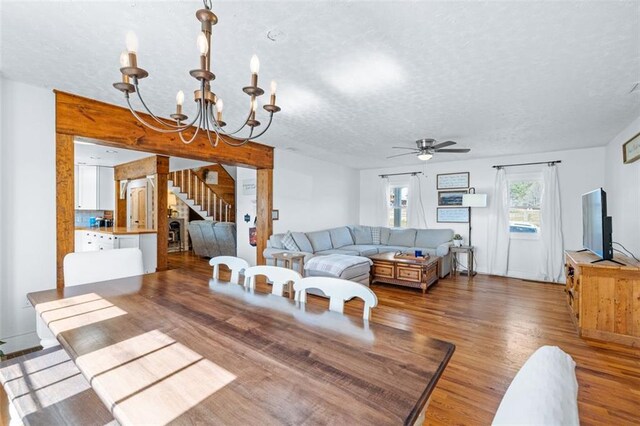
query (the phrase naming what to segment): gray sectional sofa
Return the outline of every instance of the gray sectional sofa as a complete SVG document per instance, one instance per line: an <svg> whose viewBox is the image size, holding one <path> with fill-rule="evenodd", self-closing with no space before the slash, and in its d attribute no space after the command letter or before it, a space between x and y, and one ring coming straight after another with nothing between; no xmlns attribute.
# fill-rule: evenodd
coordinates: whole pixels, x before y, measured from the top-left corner
<svg viewBox="0 0 640 426"><path fill-rule="evenodd" d="M189 235L191 239L193 250L196 255L209 258L223 255L232 256L236 256L236 225L232 222L216 222L208 220L197 220L189 222Z"/></svg>
<svg viewBox="0 0 640 426"><path fill-rule="evenodd" d="M443 259L440 270L440 278L450 273L450 248L454 231L450 229L423 229L372 227L356 225L339 227L326 230L311 232L292 232L293 238L300 251L306 254L305 262L314 256L336 253L340 254L362 256L368 256L379 253L400 251L405 252L411 252L418 250L431 255L441 256ZM272 254L280 252L288 251L283 244L282 240L286 234L275 234L270 237L266 248L263 253L269 265L275 264ZM380 240L379 244L374 244L374 234L377 229L380 233Z"/></svg>

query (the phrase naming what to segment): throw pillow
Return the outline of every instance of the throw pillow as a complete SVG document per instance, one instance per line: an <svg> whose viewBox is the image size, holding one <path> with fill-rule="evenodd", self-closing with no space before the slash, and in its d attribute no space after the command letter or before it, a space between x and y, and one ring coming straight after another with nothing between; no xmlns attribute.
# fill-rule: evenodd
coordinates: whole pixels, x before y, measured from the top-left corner
<svg viewBox="0 0 640 426"><path fill-rule="evenodd" d="M381 243L381 231L380 227L371 227L372 237L372 241L374 245L380 245Z"/></svg>
<svg viewBox="0 0 640 426"><path fill-rule="evenodd" d="M291 232L287 230L287 232L283 238L282 241L283 246L288 250L293 251L300 251L300 250L295 241Z"/></svg>

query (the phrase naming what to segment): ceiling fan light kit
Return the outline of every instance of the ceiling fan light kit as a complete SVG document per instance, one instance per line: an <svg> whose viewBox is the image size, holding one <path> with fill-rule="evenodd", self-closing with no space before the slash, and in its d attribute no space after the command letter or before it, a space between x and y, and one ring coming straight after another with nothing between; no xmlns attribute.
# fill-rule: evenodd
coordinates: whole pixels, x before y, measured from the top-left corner
<svg viewBox="0 0 640 426"><path fill-rule="evenodd" d="M395 149L401 149L413 151L412 152L394 155L386 158L392 158L409 155L415 155L419 160L426 161L430 160L436 153L467 153L471 150L467 148L445 148L457 144L457 142L451 141L447 141L439 143L434 139L425 138L416 141L417 148L399 147L391 147Z"/></svg>
<svg viewBox="0 0 640 426"><path fill-rule="evenodd" d="M211 0L203 0L204 8L196 11L196 17L201 24L201 31L196 42L200 55L199 68L190 71L190 75L199 82L199 89L194 91L194 101L197 106L197 114L191 122L185 123L189 117L183 113L184 92L180 90L176 96L176 111L170 115L175 123L158 117L148 108L140 92L139 81L149 76L148 72L137 65L138 41L133 31L127 34L126 42L127 50L121 54L120 60L122 80L112 85L123 93L130 111L137 120L147 127L162 133L178 133L183 143L188 144L194 141L201 130L205 133L212 147L216 147L220 139L232 146L240 146L266 133L272 123L273 115L282 109L276 105L276 82L272 81L270 87L270 102L262 107L270 114L265 129L254 135L254 129L262 124L256 118L257 98L265 93L258 85L259 60L257 56L253 55L250 62L251 75L250 84L241 90L250 97L249 112L243 124L236 130L227 133L221 129L227 125L222 119L223 102L211 89L211 82L216 78L210 67L210 51L212 27L218 22L218 18L211 10ZM151 124L144 120L132 107L130 97L131 93L136 93L140 103L155 123ZM239 138L237 135L247 127L250 129L248 136ZM193 130L193 135L187 139L182 133L187 130Z"/></svg>

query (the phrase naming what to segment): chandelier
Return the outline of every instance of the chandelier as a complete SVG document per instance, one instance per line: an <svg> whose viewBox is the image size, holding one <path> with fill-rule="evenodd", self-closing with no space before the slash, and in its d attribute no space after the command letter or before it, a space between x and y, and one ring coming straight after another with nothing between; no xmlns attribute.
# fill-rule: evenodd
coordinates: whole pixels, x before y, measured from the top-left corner
<svg viewBox="0 0 640 426"><path fill-rule="evenodd" d="M273 114L281 110L276 104L276 81L271 82L271 91L269 104L264 105L263 109L269 113L268 122L264 129L255 134L255 130L261 124L256 118L257 98L265 93L258 85L259 59L254 54L250 61L251 78L250 85L241 89L250 97L249 112L243 124L233 131L223 131L226 124L223 120L223 102L211 89L211 82L216 78L210 68L210 50L212 26L218 22L218 18L211 10L211 0L203 0L205 8L197 11L196 16L201 24L201 32L197 38L197 44L200 54L199 68L190 71L190 75L199 82L199 88L194 91L194 100L198 110L192 121L188 122L188 117L183 113L184 91L178 91L176 98L176 112L170 115L174 122L158 117L147 106L140 92L139 81L149 75L147 71L139 67L137 63L138 41L133 31L127 34L126 42L127 50L120 55L122 81L112 85L124 94L128 107L135 118L146 127L162 133L178 133L183 143L188 144L194 141L200 131L205 132L212 147L216 147L220 139L232 146L240 146L266 133L272 122ZM132 108L130 97L132 93L136 94L141 104L153 121L149 123ZM183 132L192 128L196 125L192 137L186 137ZM243 132L247 137L238 136Z"/></svg>

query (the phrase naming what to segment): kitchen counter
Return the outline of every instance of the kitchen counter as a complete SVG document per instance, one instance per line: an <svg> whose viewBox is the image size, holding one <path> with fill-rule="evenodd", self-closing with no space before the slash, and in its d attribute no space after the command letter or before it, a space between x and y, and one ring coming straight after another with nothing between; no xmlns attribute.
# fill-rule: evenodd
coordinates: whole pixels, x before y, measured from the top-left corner
<svg viewBox="0 0 640 426"><path fill-rule="evenodd" d="M75 230L82 231L88 231L97 232L115 235L127 235L150 234L156 234L157 232L155 229L141 228L113 227L76 227Z"/></svg>

